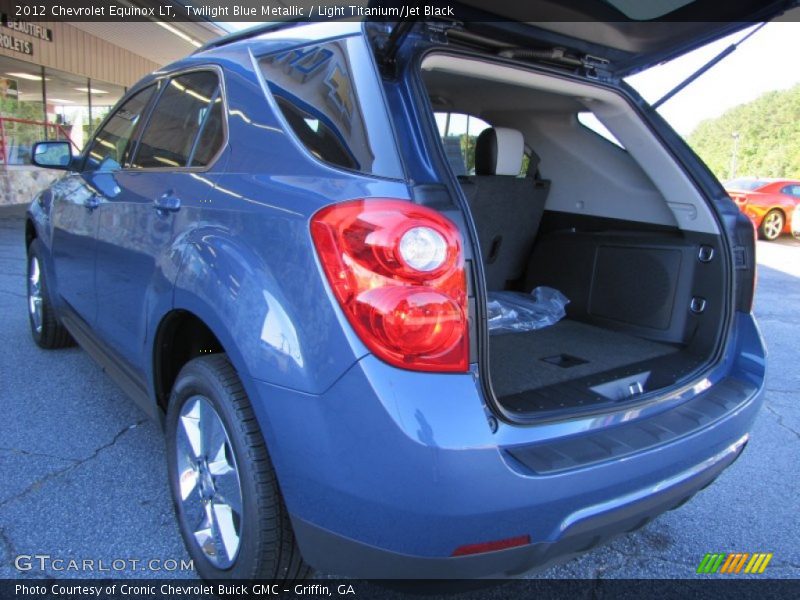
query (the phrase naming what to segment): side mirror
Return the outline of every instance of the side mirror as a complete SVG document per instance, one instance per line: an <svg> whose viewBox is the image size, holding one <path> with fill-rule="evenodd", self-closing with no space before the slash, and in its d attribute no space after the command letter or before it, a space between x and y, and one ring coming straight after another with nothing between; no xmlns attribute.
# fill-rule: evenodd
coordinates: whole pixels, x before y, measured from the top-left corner
<svg viewBox="0 0 800 600"><path fill-rule="evenodd" d="M72 160L72 152L70 142L64 141L43 141L34 144L32 152L32 163L37 166L46 168L67 170Z"/></svg>

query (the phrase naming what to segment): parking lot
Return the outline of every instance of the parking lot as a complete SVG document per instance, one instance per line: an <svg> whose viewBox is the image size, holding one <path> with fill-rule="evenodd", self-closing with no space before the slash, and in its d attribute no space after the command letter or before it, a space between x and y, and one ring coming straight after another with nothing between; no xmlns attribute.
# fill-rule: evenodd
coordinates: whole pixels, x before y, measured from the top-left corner
<svg viewBox="0 0 800 600"><path fill-rule="evenodd" d="M17 555L48 555L52 558L101 561L126 560L124 569L110 574L134 577L194 577L192 572L171 569L171 560L188 560L173 514L167 484L163 442L159 427L138 410L80 348L49 352L38 349L30 338L26 313L23 211L0 207L0 337L3 352L0 367L0 577L36 576L84 577L92 574L75 570L34 569L20 573L13 564ZM767 572L773 577L800 578L800 476L800 368L800 243L787 238L777 243L759 243L759 275L756 312L770 352L766 404L752 431L752 439L743 457L714 484L677 511L669 512L638 532L623 537L576 560L534 575L551 578L694 578L697 565L706 552L773 552Z"/></svg>

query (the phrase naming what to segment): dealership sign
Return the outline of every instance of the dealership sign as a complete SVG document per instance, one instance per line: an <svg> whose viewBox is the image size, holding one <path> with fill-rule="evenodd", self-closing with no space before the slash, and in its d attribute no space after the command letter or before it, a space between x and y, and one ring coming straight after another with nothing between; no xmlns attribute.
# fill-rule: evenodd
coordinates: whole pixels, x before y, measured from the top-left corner
<svg viewBox="0 0 800 600"><path fill-rule="evenodd" d="M53 42L53 34L52 30L36 23L14 19L3 13L0 13L0 48L28 55L33 55L33 46L31 42L14 36L11 32L21 33L38 39L44 41Z"/></svg>

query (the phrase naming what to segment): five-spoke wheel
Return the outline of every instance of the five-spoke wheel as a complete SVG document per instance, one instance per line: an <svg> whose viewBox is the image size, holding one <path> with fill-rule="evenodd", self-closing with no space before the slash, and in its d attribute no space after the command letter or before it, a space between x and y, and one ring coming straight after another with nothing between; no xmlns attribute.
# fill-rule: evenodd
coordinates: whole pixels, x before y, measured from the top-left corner
<svg viewBox="0 0 800 600"><path fill-rule="evenodd" d="M180 371L173 386L165 422L170 484L181 534L198 573L205 579L224 579L231 578L292 580L304 578L310 572L296 545L291 524L264 441L251 405L236 371L224 353L197 357L186 363Z"/></svg>
<svg viewBox="0 0 800 600"><path fill-rule="evenodd" d="M39 259L35 254L29 257L28 276L28 296L29 314L32 328L34 333L41 334L42 330L42 306L41 267Z"/></svg>
<svg viewBox="0 0 800 600"><path fill-rule="evenodd" d="M759 230L762 238L771 241L775 240L782 234L785 224L784 214L779 210L775 209L769 212L763 219Z"/></svg>
<svg viewBox="0 0 800 600"><path fill-rule="evenodd" d="M56 349L71 346L74 342L67 330L60 321L49 301L47 291L47 284L42 256L44 255L43 248L39 239L33 239L28 248L27 283L27 296L28 312L31 334L36 344L45 349Z"/></svg>
<svg viewBox="0 0 800 600"><path fill-rule="evenodd" d="M242 501L239 474L228 434L220 417L208 400L201 396L193 396L184 403L180 416L176 443L179 486L186 528L192 530L197 544L212 564L220 568L226 568L233 564L239 550L242 521Z"/></svg>

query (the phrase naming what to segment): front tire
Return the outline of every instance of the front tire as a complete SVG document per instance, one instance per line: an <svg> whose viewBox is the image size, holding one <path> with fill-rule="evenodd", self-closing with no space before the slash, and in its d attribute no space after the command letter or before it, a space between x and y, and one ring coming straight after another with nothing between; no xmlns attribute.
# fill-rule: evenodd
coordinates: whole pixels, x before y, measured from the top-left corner
<svg viewBox="0 0 800 600"><path fill-rule="evenodd" d="M75 342L57 317L50 303L43 265L43 249L41 243L38 239L34 239L28 247L27 260L27 293L29 322L33 339L38 346L45 349L57 349L72 346Z"/></svg>
<svg viewBox="0 0 800 600"><path fill-rule="evenodd" d="M293 580L307 577L310 570L303 560L297 547L289 518L265 444L251 406L236 372L225 354L194 358L180 371L172 391L166 421L167 456L170 485L181 534L198 574L205 579L264 579Z"/></svg>
<svg viewBox="0 0 800 600"><path fill-rule="evenodd" d="M759 228L759 233L762 239L773 241L777 239L783 231L785 224L785 218L781 210L773 209L765 215Z"/></svg>

